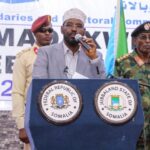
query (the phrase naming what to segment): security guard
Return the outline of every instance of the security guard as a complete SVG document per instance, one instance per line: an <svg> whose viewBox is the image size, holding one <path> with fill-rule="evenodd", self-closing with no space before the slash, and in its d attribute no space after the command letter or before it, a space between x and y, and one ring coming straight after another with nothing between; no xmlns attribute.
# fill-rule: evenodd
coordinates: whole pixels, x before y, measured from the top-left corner
<svg viewBox="0 0 150 150"><path fill-rule="evenodd" d="M42 46L49 45L52 39L52 33L53 31L51 21L51 16L47 15L45 15L40 17L33 22L31 30L35 37L35 42L33 46L27 49L23 50L17 54L15 62L13 68L13 82L12 95L13 107L12 114L16 121L18 129L19 129L19 139L23 142L25 143L24 148L26 150L30 150L30 146L28 138L26 132L24 128L24 118L25 112L26 96L27 90L31 81L32 77L32 70L33 64L36 58L38 50L38 48Z"/></svg>
<svg viewBox="0 0 150 150"><path fill-rule="evenodd" d="M150 21L144 23L139 26L133 31L131 35L133 40L133 43L134 51L116 60L116 66L115 75L120 77L134 79L138 79L139 82L142 99L142 103L143 107L145 120L143 132L142 133L137 144L137 150L150 150Z"/></svg>

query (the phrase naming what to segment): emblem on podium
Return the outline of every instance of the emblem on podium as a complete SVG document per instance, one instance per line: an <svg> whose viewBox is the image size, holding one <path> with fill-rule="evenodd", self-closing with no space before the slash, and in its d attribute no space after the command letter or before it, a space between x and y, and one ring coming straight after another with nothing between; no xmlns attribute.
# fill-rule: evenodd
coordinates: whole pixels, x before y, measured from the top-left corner
<svg viewBox="0 0 150 150"><path fill-rule="evenodd" d="M48 122L53 123L58 125L65 124L69 123L75 120L80 114L82 107L82 99L79 91L74 85L67 81L55 81L50 83L45 86L44 87L39 96L38 102L38 106L40 111L42 114L42 115Z"/></svg>
<svg viewBox="0 0 150 150"><path fill-rule="evenodd" d="M110 82L105 84L99 89L97 91L95 95L94 106L95 104L96 111L97 113L102 119L111 124L122 124L127 122L131 119L132 119L137 109L137 98L135 93L127 84L120 82L116 81L112 81Z"/></svg>

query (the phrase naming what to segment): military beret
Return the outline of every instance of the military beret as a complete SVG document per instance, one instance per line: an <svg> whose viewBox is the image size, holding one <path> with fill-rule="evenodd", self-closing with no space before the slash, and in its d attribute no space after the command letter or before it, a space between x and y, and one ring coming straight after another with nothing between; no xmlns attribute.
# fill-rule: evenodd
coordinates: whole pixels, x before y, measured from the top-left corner
<svg viewBox="0 0 150 150"><path fill-rule="evenodd" d="M40 28L44 26L48 26L50 24L51 20L51 16L49 15L45 15L43 16L42 16L38 18L34 21L32 25L31 30L33 33L35 32Z"/></svg>
<svg viewBox="0 0 150 150"><path fill-rule="evenodd" d="M141 33L146 32L150 32L150 21L149 21L147 22L146 22L137 27L132 33L131 35L132 37L136 37Z"/></svg>
<svg viewBox="0 0 150 150"><path fill-rule="evenodd" d="M64 22L69 19L73 19L74 17L74 19L78 19L82 21L84 23L85 23L86 17L85 13L79 9L77 8L72 8L68 10L64 13L63 18L63 22Z"/></svg>

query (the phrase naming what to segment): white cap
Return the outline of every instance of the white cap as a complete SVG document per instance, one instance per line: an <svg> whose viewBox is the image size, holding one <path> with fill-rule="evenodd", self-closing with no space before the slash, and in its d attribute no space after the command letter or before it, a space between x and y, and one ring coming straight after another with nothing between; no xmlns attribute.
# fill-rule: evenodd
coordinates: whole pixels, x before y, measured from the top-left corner
<svg viewBox="0 0 150 150"><path fill-rule="evenodd" d="M81 20L84 24L86 20L86 16L84 12L77 8L72 8L68 10L64 13L63 19L63 23L64 22L69 19L73 19L72 18Z"/></svg>

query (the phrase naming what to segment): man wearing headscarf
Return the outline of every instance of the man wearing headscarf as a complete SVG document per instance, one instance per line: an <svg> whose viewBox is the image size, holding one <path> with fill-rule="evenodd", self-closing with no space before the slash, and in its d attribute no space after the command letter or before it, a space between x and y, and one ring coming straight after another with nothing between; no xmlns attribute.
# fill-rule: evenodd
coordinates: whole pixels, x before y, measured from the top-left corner
<svg viewBox="0 0 150 150"><path fill-rule="evenodd" d="M96 45L92 38L85 38L81 39L89 46L88 50L84 48L82 44L79 44L79 43L75 38L76 35L79 34L84 37L86 31L85 27L86 15L81 10L76 8L73 8L66 11L63 16L63 23L61 27L61 33L63 34L63 38L62 42L48 46L42 47L38 54L37 58L34 65L33 72L33 78L41 78L62 79L73 78L75 74L77 74L82 78L105 78L105 74L104 63L102 58L102 54L96 50Z"/></svg>
<svg viewBox="0 0 150 150"><path fill-rule="evenodd" d="M33 64L37 56L37 53L40 47L47 45L50 45L50 43L52 39L52 33L53 31L51 21L51 16L47 15L45 15L38 18L33 22L31 30L35 37L35 42L33 46L24 50L23 50L17 54L15 62L13 68L13 82L12 95L13 107L12 114L16 121L18 129L19 129L19 139L23 142L25 143L24 149L26 150L30 150L30 147L29 140L26 133L24 126L24 120L26 100L26 96L27 90L31 81L32 77L32 72Z"/></svg>
<svg viewBox="0 0 150 150"><path fill-rule="evenodd" d="M144 128L142 133L137 144L137 150L150 150L150 21L144 23L139 26L133 31L131 35L133 40L133 43L134 51L116 60L116 76L122 77L124 78L137 79L139 82L142 99L142 102L145 120L144 124Z"/></svg>

